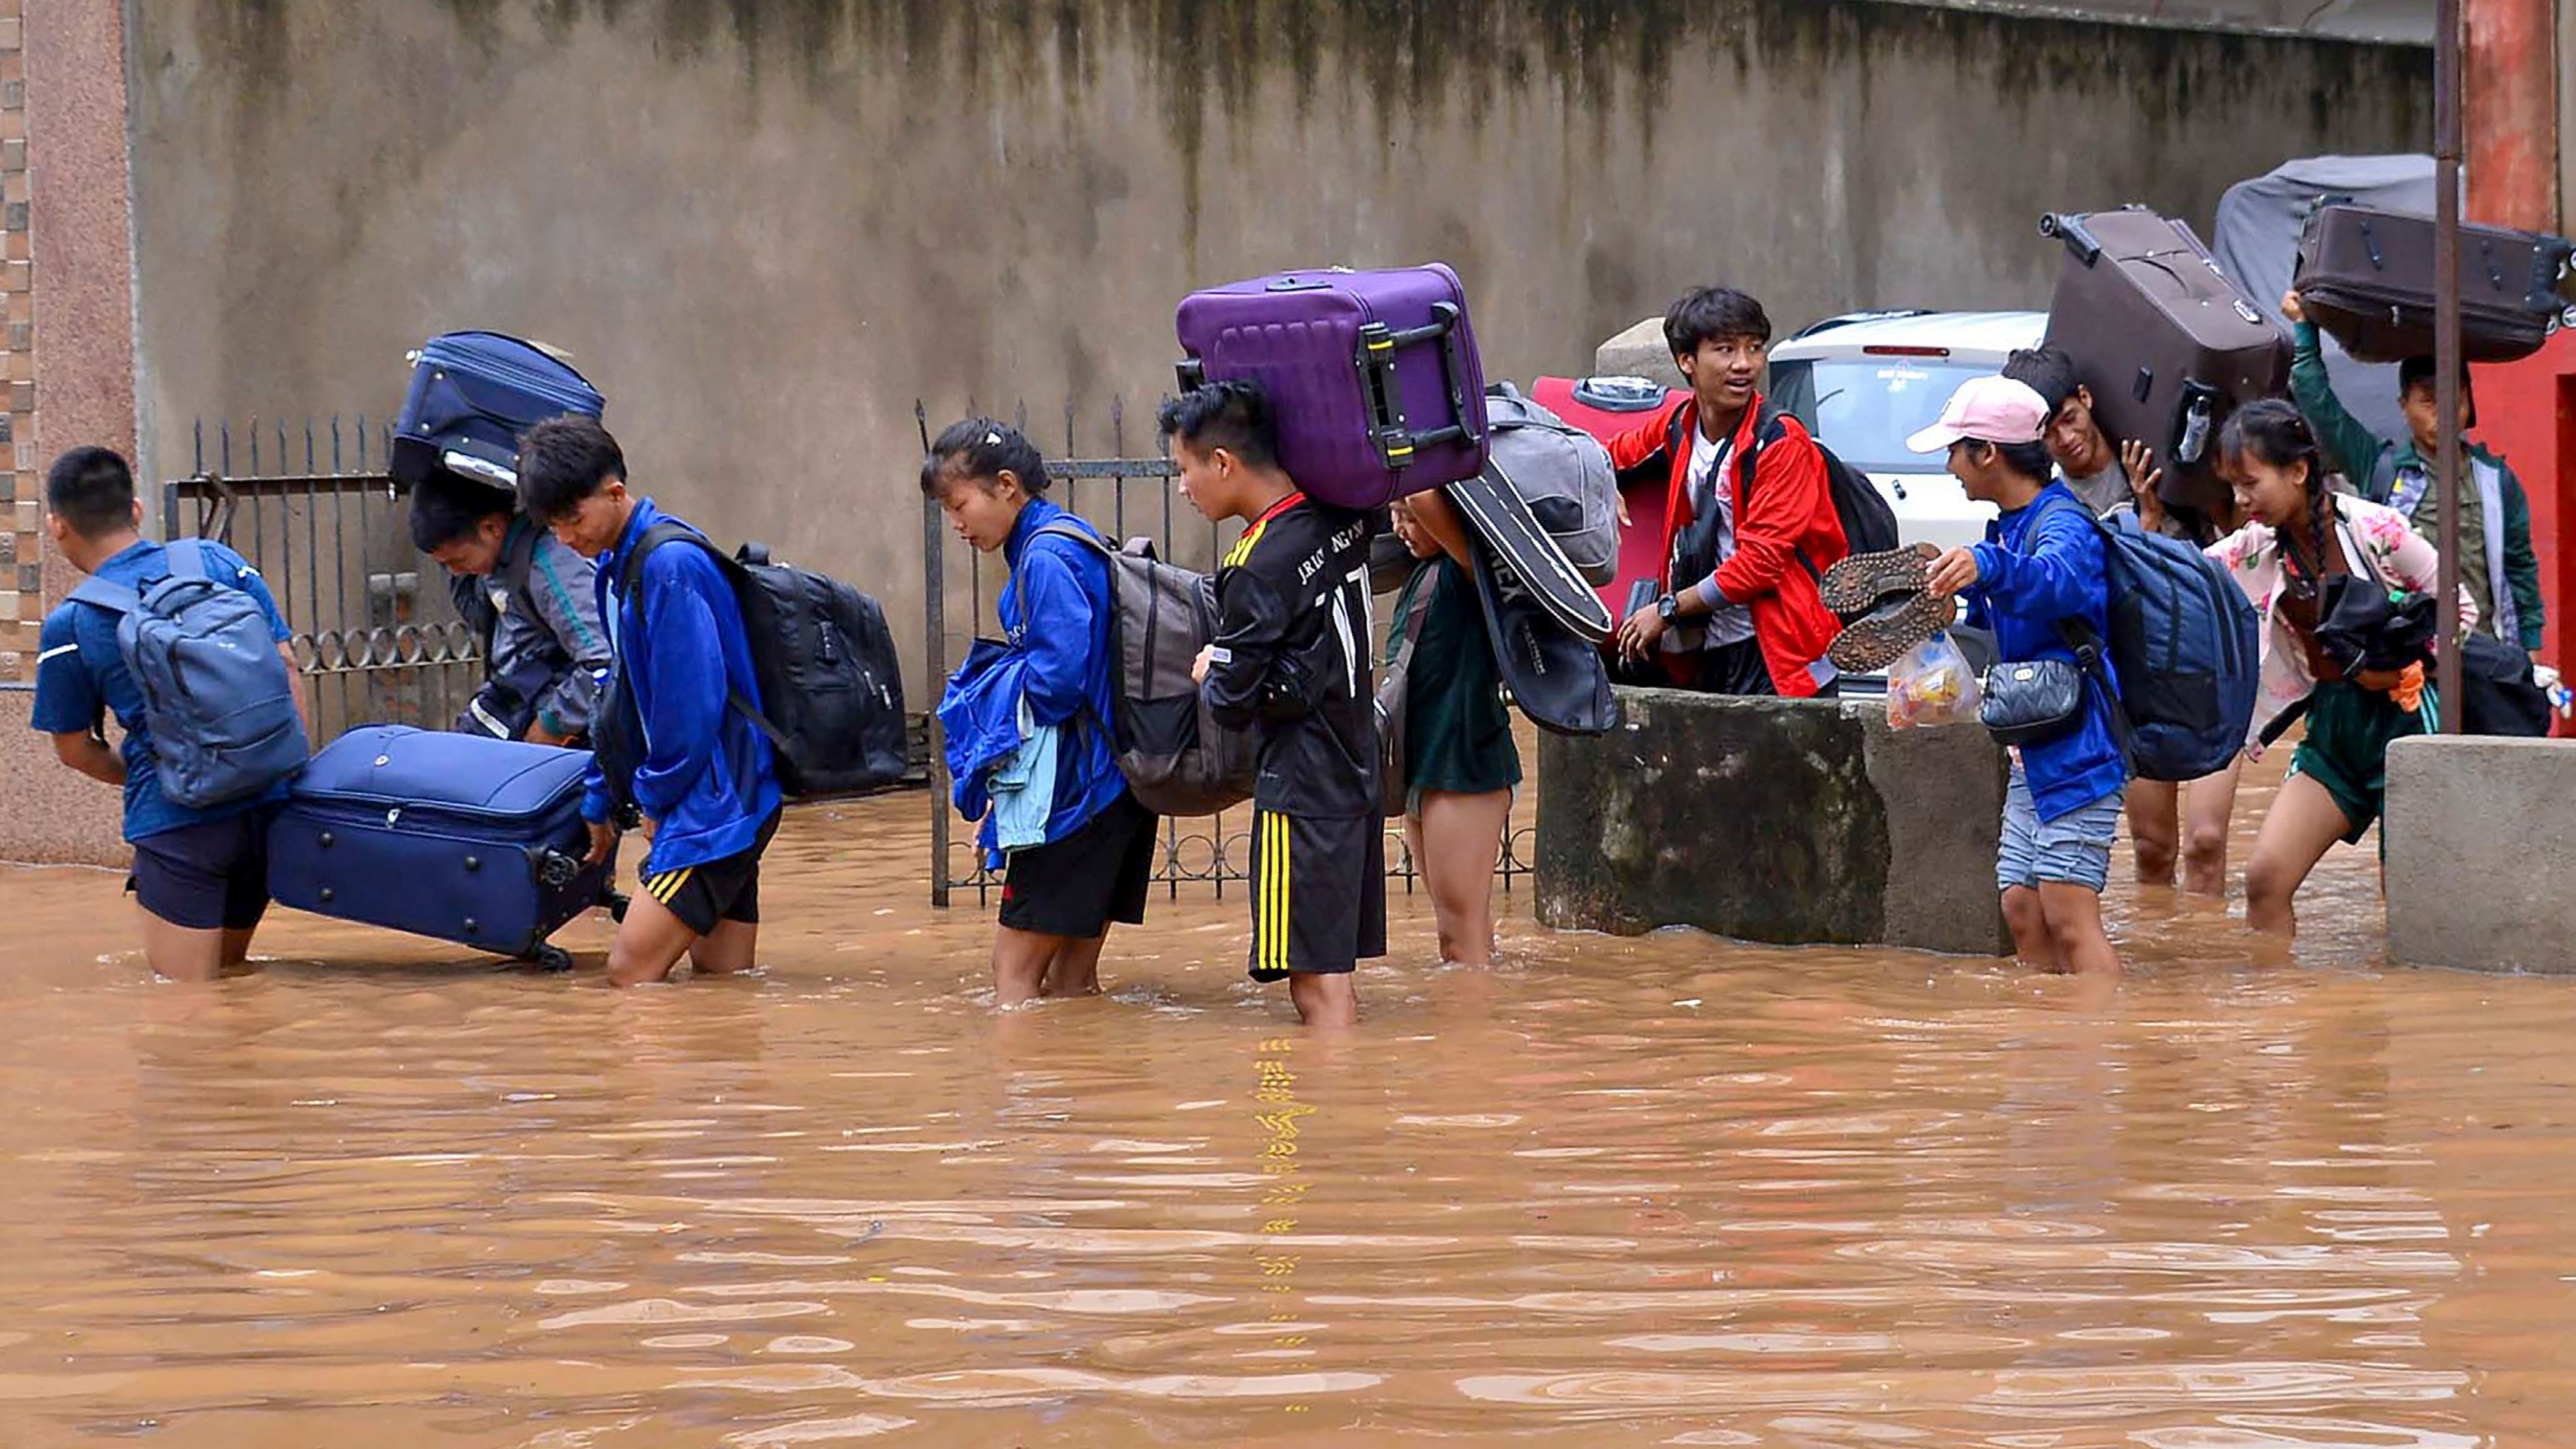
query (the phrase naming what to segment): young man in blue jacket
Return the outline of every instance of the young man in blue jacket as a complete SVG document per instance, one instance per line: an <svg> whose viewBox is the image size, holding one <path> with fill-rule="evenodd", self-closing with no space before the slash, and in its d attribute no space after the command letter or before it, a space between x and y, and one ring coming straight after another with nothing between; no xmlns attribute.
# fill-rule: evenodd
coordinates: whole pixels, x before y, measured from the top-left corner
<svg viewBox="0 0 2576 1449"><path fill-rule="evenodd" d="M760 698L745 624L730 578L707 547L683 538L638 551L648 531L667 519L650 498L630 493L622 449L596 420L569 414L535 426L521 441L519 488L522 505L564 544L596 564L597 601L622 680L594 723L596 753L586 780L583 815L591 824L592 860L604 859L615 843L617 806L632 804L650 845L637 893L611 947L607 976L618 987L665 980L684 953L698 971L721 975L748 969L756 959L760 859L780 819L781 793L768 740L734 700L756 707ZM615 747L603 735L627 736Z"/></svg>
<svg viewBox="0 0 2576 1449"><path fill-rule="evenodd" d="M123 834L134 850L127 888L139 905L147 964L156 975L177 980L206 981L243 962L268 903L266 834L291 782L282 778L264 790L208 808L191 809L168 798L161 789L144 697L117 642L122 616L107 608L74 599L58 606L43 622L31 724L49 735L62 765L123 791ZM164 546L140 537L142 514L129 464L111 449L83 446L61 456L48 471L45 522L62 555L84 574L141 592L173 572ZM298 715L309 721L301 673L285 622L258 571L230 548L206 541L202 554L211 578L251 596L278 647ZM103 717L112 712L122 732L121 749L108 746Z"/></svg>
<svg viewBox="0 0 2576 1449"><path fill-rule="evenodd" d="M938 501L955 532L981 552L1002 552L1011 572L997 603L1008 646L998 654L982 648L961 668L940 708L953 772L970 798L991 799L991 789L959 767L961 748L996 766L1028 746L1020 726L1055 732L1051 779L1028 781L1030 812L1043 820L1040 842L1004 851L997 804L982 811L981 846L1008 863L992 965L996 1003L1007 1008L1034 998L1097 993L1099 960L1111 923L1142 924L1151 877L1157 822L1131 795L1118 765L1109 722L1115 717L1117 661L1110 632L1115 610L1107 561L1092 525L1046 498L1047 468L1036 447L1015 428L987 417L952 425L934 443L919 475L924 493Z"/></svg>
<svg viewBox="0 0 2576 1449"><path fill-rule="evenodd" d="M2107 559L2089 507L2052 474L2052 461L2042 441L2051 414L2046 402L2026 384L1998 376L1963 383L1936 423L1908 440L1915 452L1947 452L1949 469L1973 500L1995 503L2002 512L1981 545L1947 551L1931 567L1930 593L1968 599L1971 624L1993 630L2000 664L2075 659L2060 626L2078 622L2098 638L2108 638ZM2099 908L2129 773L2110 712L2116 707L2116 681L2087 678L2081 710L2062 734L2015 749L2004 814L1997 875L2007 922L2024 963L2042 971L2117 974L2120 962L2104 931Z"/></svg>

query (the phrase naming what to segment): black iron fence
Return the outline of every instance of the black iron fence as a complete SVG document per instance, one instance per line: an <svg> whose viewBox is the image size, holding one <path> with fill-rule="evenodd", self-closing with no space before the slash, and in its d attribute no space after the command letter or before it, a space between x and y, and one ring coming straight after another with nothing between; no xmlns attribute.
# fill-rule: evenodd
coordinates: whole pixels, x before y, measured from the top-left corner
<svg viewBox="0 0 2576 1449"><path fill-rule="evenodd" d="M1087 430L1070 404L1035 427L1024 403L1012 409L1012 422L1049 456L1050 497L1116 542L1148 537L1162 559L1209 570L1243 530L1238 522L1210 523L1182 498L1172 481L1179 471L1150 419L1129 419L1123 399L1112 399L1104 426ZM934 703L953 661L960 660L976 638L999 635L998 596L1008 570L999 555L983 555L953 534L934 499L923 500L926 674ZM1205 886L1221 899L1231 886L1249 881L1251 810L1245 806L1209 818L1165 820L1153 881L1173 898L1184 885ZM977 904L987 904L1003 882L975 849L975 828L959 820L949 802L950 784L933 721L930 737L932 903L947 907L958 891L972 891ZM1531 870L1534 830L1517 824L1507 835L1498 875L1506 889ZM1399 822L1390 822L1386 856L1389 881L1412 891L1417 873ZM925 457L933 426L925 403L915 404Z"/></svg>
<svg viewBox="0 0 2576 1449"><path fill-rule="evenodd" d="M225 542L260 570L293 632L292 645L310 686L317 746L359 724L398 723L443 729L457 717L483 678L479 641L456 612L442 567L412 546L403 487L383 471L389 432L383 420L333 418L294 425L277 420L195 427L191 476L162 484L163 537L206 537Z"/></svg>

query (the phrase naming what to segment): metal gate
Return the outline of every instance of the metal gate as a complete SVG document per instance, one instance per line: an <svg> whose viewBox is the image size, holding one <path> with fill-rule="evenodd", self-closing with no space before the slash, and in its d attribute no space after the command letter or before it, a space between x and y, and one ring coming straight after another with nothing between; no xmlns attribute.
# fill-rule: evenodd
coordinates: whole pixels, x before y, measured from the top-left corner
<svg viewBox="0 0 2576 1449"><path fill-rule="evenodd" d="M445 729L457 718L483 678L479 642L454 609L444 569L412 546L405 487L382 471L389 433L381 421L332 419L322 423L252 422L241 431L220 423L210 441L202 421L194 431L192 476L162 484L163 538L206 537L226 543L260 570L293 632L292 645L310 687L316 748L353 726L381 722Z"/></svg>
<svg viewBox="0 0 2576 1449"><path fill-rule="evenodd" d="M1086 444L1075 408L1066 405L1051 438L1033 430L1025 403L1013 409L1013 421L1048 457L1051 499L1088 520L1113 542L1150 537L1162 559L1209 570L1243 530L1240 522L1209 523L1176 494L1177 466L1151 422L1140 423L1136 443L1154 448L1150 454L1131 448L1124 399L1111 400L1106 426L1090 434L1090 446L1107 443L1107 455L1082 456ZM923 499L926 673L933 696L974 639L1000 633L996 602L1008 570L998 554L987 557L953 536L935 499ZM1198 819L1166 819L1152 881L1175 898L1183 884L1205 884L1221 899L1232 884L1249 882L1251 810L1247 807ZM974 850L974 829L962 825L949 802L950 783L934 720L929 739L932 903L947 907L958 890L970 890L985 905L1002 882ZM1535 829L1518 825L1507 832L1497 876L1506 890L1530 871ZM1417 875L1401 829L1390 821L1386 855L1388 880L1410 893ZM916 402L916 417L925 458L932 438L926 403ZM978 412L970 399L965 416Z"/></svg>

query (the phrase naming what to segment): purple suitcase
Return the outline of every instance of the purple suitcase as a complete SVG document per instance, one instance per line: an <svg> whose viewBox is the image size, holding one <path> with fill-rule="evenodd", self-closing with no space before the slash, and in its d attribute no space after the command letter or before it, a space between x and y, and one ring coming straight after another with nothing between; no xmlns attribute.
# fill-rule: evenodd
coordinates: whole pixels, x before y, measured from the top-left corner
<svg viewBox="0 0 2576 1449"><path fill-rule="evenodd" d="M1178 340L1189 360L1179 367L1183 390L1208 382L1251 378L1264 384L1276 409L1283 466L1310 497L1339 506L1361 510L1482 473L1488 454L1484 380L1461 283L1451 267L1438 265L1364 272L1339 268L1287 273L1199 291L1184 299L1175 317Z"/></svg>

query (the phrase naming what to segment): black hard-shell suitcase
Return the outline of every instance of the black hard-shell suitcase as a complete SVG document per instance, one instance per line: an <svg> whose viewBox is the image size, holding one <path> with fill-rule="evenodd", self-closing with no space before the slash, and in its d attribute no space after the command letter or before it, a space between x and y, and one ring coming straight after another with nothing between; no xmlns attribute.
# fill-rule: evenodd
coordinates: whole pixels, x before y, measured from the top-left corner
<svg viewBox="0 0 2576 1449"><path fill-rule="evenodd" d="M373 725L348 731L313 757L269 831L270 892L279 904L330 917L429 936L561 969L570 959L545 938L594 906L611 906L615 858L587 867L588 831L580 813L586 752L500 740L487 735Z"/></svg>
<svg viewBox="0 0 2576 1449"><path fill-rule="evenodd" d="M2222 512L2228 488L2216 473L2216 431L2237 405L2283 392L2289 373L2289 339L2258 304L2222 274L2195 233L2183 222L2134 206L2114 211L2044 217L2040 231L2061 240L2068 254L2052 303L2046 339L2067 351L2093 397L2096 422L2114 442L2143 441L2165 473L2161 491L2167 501L2209 513Z"/></svg>
<svg viewBox="0 0 2576 1449"><path fill-rule="evenodd" d="M2347 204L2326 204L2311 214L2302 242L2294 287L2309 318L2336 338L2358 361L2393 362L2434 354L2434 220L2426 216ZM2461 324L2464 356L2473 363L2517 361L2540 349L2554 329L2566 304L2558 292L2572 249L2567 238L2464 223L2460 235Z"/></svg>

